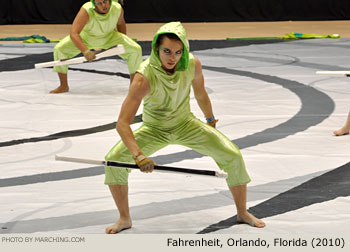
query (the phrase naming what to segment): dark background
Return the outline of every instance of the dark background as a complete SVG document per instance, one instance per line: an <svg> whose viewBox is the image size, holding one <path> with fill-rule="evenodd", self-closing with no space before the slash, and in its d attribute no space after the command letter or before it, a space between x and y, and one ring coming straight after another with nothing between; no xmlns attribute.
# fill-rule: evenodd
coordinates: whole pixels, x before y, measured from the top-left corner
<svg viewBox="0 0 350 252"><path fill-rule="evenodd" d="M167 22L171 21L194 22L222 22L245 21L281 21L290 20L297 21L320 20L346 20L350 19L350 0L125 0L125 18L128 23L147 22ZM83 3L87 2L87 0L0 0L0 24L70 24Z"/></svg>

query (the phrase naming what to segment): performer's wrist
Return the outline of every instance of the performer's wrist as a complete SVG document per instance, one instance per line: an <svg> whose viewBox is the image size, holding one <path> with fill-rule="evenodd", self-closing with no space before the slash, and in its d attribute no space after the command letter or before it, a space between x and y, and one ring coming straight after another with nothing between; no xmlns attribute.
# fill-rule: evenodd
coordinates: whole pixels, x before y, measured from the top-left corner
<svg viewBox="0 0 350 252"><path fill-rule="evenodd" d="M139 151L135 154L132 154L133 159L136 160L139 158L137 157L144 156L144 154L141 150Z"/></svg>
<svg viewBox="0 0 350 252"><path fill-rule="evenodd" d="M206 118L206 121L209 123L215 120L214 114L212 117L208 118Z"/></svg>

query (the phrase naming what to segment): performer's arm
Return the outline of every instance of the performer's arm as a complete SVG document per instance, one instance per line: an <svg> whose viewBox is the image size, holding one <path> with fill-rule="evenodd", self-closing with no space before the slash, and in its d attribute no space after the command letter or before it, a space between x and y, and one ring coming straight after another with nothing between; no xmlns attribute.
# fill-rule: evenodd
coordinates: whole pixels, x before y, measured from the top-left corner
<svg viewBox="0 0 350 252"><path fill-rule="evenodd" d="M196 57L195 60L195 77L193 81L192 80L192 85L194 92L194 94L198 104L204 115L207 119L213 117L213 112L211 102L204 85L204 77L202 71L202 67L200 62Z"/></svg>
<svg viewBox="0 0 350 252"><path fill-rule="evenodd" d="M148 82L146 78L140 74L137 73L134 78L132 82L130 87L129 92L122 105L117 124L117 130L127 148L128 148L134 157L141 153L141 149L137 144L132 131L130 125L136 114L142 100L145 95L150 91L150 87Z"/></svg>
<svg viewBox="0 0 350 252"><path fill-rule="evenodd" d="M124 17L124 11L122 8L120 16L118 20L117 27L116 27L118 31L124 34L126 34L126 25Z"/></svg>
<svg viewBox="0 0 350 252"><path fill-rule="evenodd" d="M70 31L70 37L73 42L78 49L83 53L87 51L88 49L86 45L84 44L80 35L81 32L84 27L89 20L89 16L87 12L84 8L81 8L74 20Z"/></svg>

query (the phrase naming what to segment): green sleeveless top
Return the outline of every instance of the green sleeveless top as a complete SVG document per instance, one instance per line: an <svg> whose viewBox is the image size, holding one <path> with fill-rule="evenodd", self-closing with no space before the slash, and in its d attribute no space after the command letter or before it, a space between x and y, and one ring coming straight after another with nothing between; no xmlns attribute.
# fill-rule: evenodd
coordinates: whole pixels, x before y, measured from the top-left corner
<svg viewBox="0 0 350 252"><path fill-rule="evenodd" d="M193 116L190 110L190 95L192 82L195 76L195 64L193 55L189 51L186 33L180 22L172 22L161 27L154 38L151 56L141 64L137 72L143 75L148 80L150 87L150 93L143 98L143 122L153 127L165 129L172 129L184 121ZM175 73L171 75L167 74L161 66L161 62L155 47L155 42L157 38L162 33L174 33L180 38L184 45L184 52L182 57L177 64Z"/></svg>
<svg viewBox="0 0 350 252"><path fill-rule="evenodd" d="M143 98L143 121L153 127L165 129L170 129L175 127L182 122L192 116L190 109L190 99L191 85L195 75L195 65L193 56L190 53L188 69L184 71L177 71L172 75L168 75L163 69L152 67L148 59L141 64L137 72L141 73L148 81L150 86L150 93Z"/></svg>
<svg viewBox="0 0 350 252"><path fill-rule="evenodd" d="M122 9L121 5L117 2L113 1L107 14L100 14L94 10L94 8L91 2L87 2L82 6L87 12L89 16L89 21L85 26L80 34L83 40L87 40L90 43L97 47L105 45L106 42L113 34L117 25Z"/></svg>

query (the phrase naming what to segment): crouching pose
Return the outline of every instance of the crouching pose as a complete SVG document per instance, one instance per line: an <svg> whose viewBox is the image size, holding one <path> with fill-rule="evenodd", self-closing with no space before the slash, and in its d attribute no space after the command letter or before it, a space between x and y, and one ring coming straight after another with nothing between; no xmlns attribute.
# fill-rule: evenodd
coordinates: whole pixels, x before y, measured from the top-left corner
<svg viewBox="0 0 350 252"><path fill-rule="evenodd" d="M120 55L123 59L127 61L130 75L131 82L139 65L142 61L142 50L139 45L126 35L126 27L123 10L121 6L118 2L110 0L92 0L83 5L75 18L71 28L70 34L60 41L54 48L54 60L68 59L82 53L89 62L95 59L95 52L91 49L108 49L119 44L123 45L125 49L125 53ZM67 79L68 65L62 66L54 66L53 71L58 73L60 82L60 86L49 93L60 93L69 91L68 78Z"/></svg>
<svg viewBox="0 0 350 252"><path fill-rule="evenodd" d="M228 174L226 181L233 196L236 205L238 221L260 228L265 226L264 222L256 218L246 210L246 184L250 181L240 152L237 146L215 128L217 121L214 116L210 100L204 86L204 79L200 61L189 52L189 45L185 30L180 22L173 22L164 25L160 28L153 39L151 56L141 64L130 87L129 92L122 105L117 125L117 130L122 139L110 150L104 159L113 161L128 162L135 161L143 172L152 172L155 164L148 156L170 144L174 144L186 146L202 154L212 157L220 168ZM111 234L117 233L124 229L131 228L132 223L129 211L128 194L128 169L113 167L105 167L105 182L109 187L120 214L120 219L106 229L106 233ZM190 110L190 95L191 87L201 110L207 119L207 123L202 122L193 115ZM141 127L133 132L130 125L139 107L143 99L143 123Z"/></svg>

